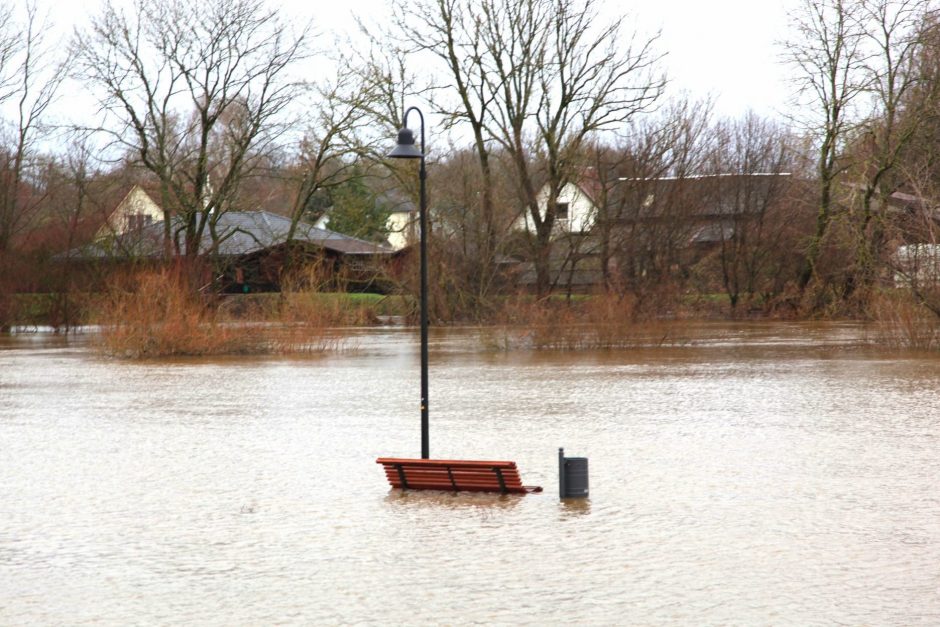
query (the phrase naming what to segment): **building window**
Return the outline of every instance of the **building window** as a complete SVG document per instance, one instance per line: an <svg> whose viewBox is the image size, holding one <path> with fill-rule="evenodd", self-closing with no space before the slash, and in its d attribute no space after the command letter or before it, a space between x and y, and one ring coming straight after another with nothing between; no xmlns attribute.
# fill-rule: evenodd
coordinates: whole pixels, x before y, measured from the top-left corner
<svg viewBox="0 0 940 627"><path fill-rule="evenodd" d="M127 217L128 230L141 230L152 223L152 216L147 214L129 214Z"/></svg>
<svg viewBox="0 0 940 627"><path fill-rule="evenodd" d="M556 220L563 221L567 221L569 218L569 203L565 202L556 203L555 214Z"/></svg>

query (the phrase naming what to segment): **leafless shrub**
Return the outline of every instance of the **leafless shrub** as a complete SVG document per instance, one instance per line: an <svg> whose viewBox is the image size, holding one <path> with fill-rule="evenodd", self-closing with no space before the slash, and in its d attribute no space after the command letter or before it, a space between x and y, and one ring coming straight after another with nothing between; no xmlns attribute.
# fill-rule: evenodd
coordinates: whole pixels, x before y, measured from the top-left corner
<svg viewBox="0 0 940 627"><path fill-rule="evenodd" d="M638 321L635 316L635 303L632 299L609 295L597 295L574 301L565 301L548 299L534 300L529 297L518 297L505 303L498 323L482 331L482 341L488 348L502 350L524 349L549 350L578 350L626 348L661 345L684 342L675 325L665 322L650 322Z"/></svg>
<svg viewBox="0 0 940 627"><path fill-rule="evenodd" d="M271 319L263 308L254 308L243 321L235 322L228 320L216 302L208 302L187 284L186 273L172 268L140 273L128 280L114 283L98 304L96 318L101 321L100 349L111 356L136 359L175 356L201 356L231 354L279 354L317 352L339 348L344 336L332 328L333 317L320 313L314 315L315 306L301 306L295 302L279 310L280 318Z"/></svg>
<svg viewBox="0 0 940 627"><path fill-rule="evenodd" d="M880 344L896 348L910 348L924 350L940 350L940 319L926 307L914 299L909 292L902 290L881 291L871 301L871 315L875 323L875 341Z"/></svg>

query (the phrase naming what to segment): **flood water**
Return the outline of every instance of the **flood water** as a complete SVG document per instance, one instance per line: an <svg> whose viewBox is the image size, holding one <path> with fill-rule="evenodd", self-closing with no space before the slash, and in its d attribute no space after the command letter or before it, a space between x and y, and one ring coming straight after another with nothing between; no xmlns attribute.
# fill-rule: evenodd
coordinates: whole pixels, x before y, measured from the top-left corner
<svg viewBox="0 0 940 627"><path fill-rule="evenodd" d="M319 357L122 362L96 356L83 337L66 341L42 334L0 338L0 625L101 625L435 624L940 625L940 356L868 348L857 326L772 324L716 325L691 327L682 345L630 350L570 352L488 352L471 331L436 332L431 345L431 457L516 460L526 483L545 486L545 493L523 496L402 493L388 489L376 456L419 456L418 353L413 329L361 331L346 351ZM590 500L560 503L557 494L557 450L590 458Z"/></svg>

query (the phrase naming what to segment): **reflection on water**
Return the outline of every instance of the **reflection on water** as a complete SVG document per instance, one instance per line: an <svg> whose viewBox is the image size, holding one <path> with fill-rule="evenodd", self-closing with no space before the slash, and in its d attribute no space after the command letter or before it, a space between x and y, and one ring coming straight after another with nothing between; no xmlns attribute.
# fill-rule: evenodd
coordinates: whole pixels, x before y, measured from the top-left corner
<svg viewBox="0 0 940 627"><path fill-rule="evenodd" d="M84 343L37 334L0 340L0 624L342 624L349 623L830 624L940 624L940 510L938 438L940 360L931 355L880 351L864 345L864 333L852 325L763 325L689 327L675 346L580 353L485 352L470 331L437 332L432 341L431 452L435 457L515 459L526 484L543 485L544 493L524 496L389 491L376 456L417 456L419 434L416 336L409 330L363 330L353 351L320 357L126 363L96 357ZM557 450L561 445L590 459L591 499L558 501Z"/></svg>
<svg viewBox="0 0 940 627"><path fill-rule="evenodd" d="M591 513L591 504L589 498L579 498L575 499L571 498L559 499L560 509L565 516L583 516Z"/></svg>
<svg viewBox="0 0 940 627"><path fill-rule="evenodd" d="M392 508L406 508L410 510L426 508L436 511L447 510L477 510L482 515L490 511L505 511L517 506L525 495L506 495L462 492L458 493L434 491L403 491L391 488L384 500Z"/></svg>

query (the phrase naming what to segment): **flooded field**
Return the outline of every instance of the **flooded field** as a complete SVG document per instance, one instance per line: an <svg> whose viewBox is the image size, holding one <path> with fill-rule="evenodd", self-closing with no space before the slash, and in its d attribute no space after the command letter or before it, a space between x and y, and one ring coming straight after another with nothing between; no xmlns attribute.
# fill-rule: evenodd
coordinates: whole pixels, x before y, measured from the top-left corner
<svg viewBox="0 0 940 627"><path fill-rule="evenodd" d="M67 341L43 333L0 338L0 625L66 624L462 624L471 623L704 625L709 624L940 625L940 356L872 349L855 326L791 324L693 326L679 345L631 350L571 352L487 352L473 331L450 330L431 334L431 457L513 459L527 483L545 486L544 494L513 497L391 492L375 457L419 455L417 335L410 329L360 331L346 351L319 357L122 362L96 356L83 337ZM558 502L556 456L559 448L590 459L591 499L586 502Z"/></svg>

